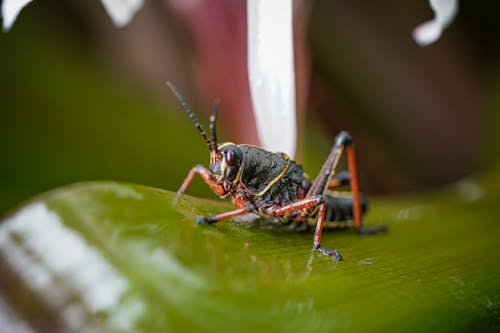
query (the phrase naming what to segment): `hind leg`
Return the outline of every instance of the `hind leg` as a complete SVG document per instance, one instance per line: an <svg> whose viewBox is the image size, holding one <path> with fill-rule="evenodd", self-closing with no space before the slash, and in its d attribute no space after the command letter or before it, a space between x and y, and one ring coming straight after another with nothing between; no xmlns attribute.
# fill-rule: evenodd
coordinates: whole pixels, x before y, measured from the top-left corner
<svg viewBox="0 0 500 333"><path fill-rule="evenodd" d="M328 184L328 190L333 191L337 189L350 186L350 173L347 171L343 171L338 174L333 176L331 180ZM339 209L340 211L336 215L332 216L335 221L340 221L342 217L346 216L353 217L353 212L352 201L348 203L338 203L334 206L333 210ZM382 225L371 226L367 227L362 224L355 229L361 234L369 235L381 232L387 231L386 226ZM366 210L367 203L366 200L361 194L359 198L361 209L361 216ZM345 192L341 191L336 193L345 193L349 196L352 192ZM327 205L331 208L331 203L328 203L328 196L327 198ZM334 193L329 193L330 196L336 197ZM338 205L349 205L345 207ZM339 213L341 218L337 217ZM327 221L329 218L327 215Z"/></svg>

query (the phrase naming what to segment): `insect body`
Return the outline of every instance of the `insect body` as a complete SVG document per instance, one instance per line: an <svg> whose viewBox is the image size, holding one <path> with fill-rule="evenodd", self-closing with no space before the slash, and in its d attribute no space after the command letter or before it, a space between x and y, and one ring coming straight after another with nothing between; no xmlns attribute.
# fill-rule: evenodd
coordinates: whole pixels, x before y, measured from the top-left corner
<svg viewBox="0 0 500 333"><path fill-rule="evenodd" d="M210 119L211 138L209 137L190 109L186 102L172 84L168 81L169 86L205 140L210 154L210 164L209 169L200 164L193 167L178 191L178 195L184 194L197 173L220 198L229 198L238 209L208 217L198 217L196 222L204 224L214 223L249 212L255 212L262 216L278 218L283 222L308 223L316 220L313 248L338 260L343 259L338 251L321 248L321 235L325 224L333 224L343 221L353 221L354 226L360 233L372 233L386 229L383 225L370 228L363 227L361 217L366 205L360 195L357 178L354 148L350 135L346 132L342 132L336 137L334 145L317 178L313 183L304 172L301 166L284 153L273 153L259 147L245 144L224 143L218 144L215 128L218 110L218 102ZM335 177L334 171L344 150L346 151L349 171L341 173ZM349 196L333 196L331 190L348 185L352 188Z"/></svg>

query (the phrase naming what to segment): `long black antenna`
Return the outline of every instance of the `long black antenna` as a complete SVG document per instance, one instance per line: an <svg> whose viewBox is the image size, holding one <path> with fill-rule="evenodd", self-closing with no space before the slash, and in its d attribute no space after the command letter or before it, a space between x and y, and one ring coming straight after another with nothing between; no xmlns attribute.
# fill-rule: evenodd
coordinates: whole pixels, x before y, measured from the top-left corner
<svg viewBox="0 0 500 333"><path fill-rule="evenodd" d="M210 127L212 138L212 142L214 146L214 150L217 150L217 144L216 127L216 123L218 114L220 107L220 99L215 99L214 104L214 108L211 116L210 117Z"/></svg>
<svg viewBox="0 0 500 333"><path fill-rule="evenodd" d="M181 104L183 108L186 112L194 124L205 140L207 144L209 151L213 151L216 150L216 144L211 140L209 138L207 134L202 126L195 117L193 113L182 96L177 90L173 84L169 81L167 81L167 85L176 97Z"/></svg>

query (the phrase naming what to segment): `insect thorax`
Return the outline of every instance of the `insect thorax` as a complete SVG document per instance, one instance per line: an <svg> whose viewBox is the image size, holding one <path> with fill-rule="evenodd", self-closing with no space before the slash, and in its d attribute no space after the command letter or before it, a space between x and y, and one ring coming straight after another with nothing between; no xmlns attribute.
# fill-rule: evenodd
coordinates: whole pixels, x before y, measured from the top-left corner
<svg viewBox="0 0 500 333"><path fill-rule="evenodd" d="M244 158L242 166L240 182L248 192L249 198L258 208L262 206L275 205L279 206L296 201L305 197L311 185L310 180L304 172L301 166L289 158L286 154L280 153L272 153L261 148L249 145L239 145L239 147L244 153Z"/></svg>

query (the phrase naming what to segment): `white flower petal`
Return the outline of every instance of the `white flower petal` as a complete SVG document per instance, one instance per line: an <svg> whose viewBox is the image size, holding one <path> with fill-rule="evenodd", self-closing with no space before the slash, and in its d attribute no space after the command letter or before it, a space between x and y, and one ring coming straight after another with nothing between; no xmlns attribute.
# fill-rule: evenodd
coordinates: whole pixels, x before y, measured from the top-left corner
<svg viewBox="0 0 500 333"><path fill-rule="evenodd" d="M132 18L135 14L143 5L143 0L101 0L102 3L106 11L111 18L116 27L122 27L129 23Z"/></svg>
<svg viewBox="0 0 500 333"><path fill-rule="evenodd" d="M264 147L272 151L283 152L293 157L295 153L297 132L296 125L296 110L293 38L292 15L292 0L247 0L248 73L250 89L259 138Z"/></svg>
<svg viewBox="0 0 500 333"><path fill-rule="evenodd" d="M26 5L33 0L3 0L2 5L3 30L8 31L12 26L15 20L19 13Z"/></svg>
<svg viewBox="0 0 500 333"><path fill-rule="evenodd" d="M433 10L435 15L434 19L423 23L416 27L413 31L413 39L421 46L425 46L435 42L441 35L443 31L452 21L458 12L458 0L429 0L431 7Z"/></svg>

